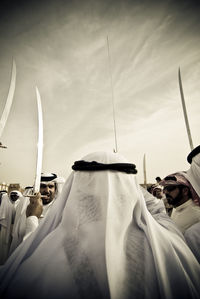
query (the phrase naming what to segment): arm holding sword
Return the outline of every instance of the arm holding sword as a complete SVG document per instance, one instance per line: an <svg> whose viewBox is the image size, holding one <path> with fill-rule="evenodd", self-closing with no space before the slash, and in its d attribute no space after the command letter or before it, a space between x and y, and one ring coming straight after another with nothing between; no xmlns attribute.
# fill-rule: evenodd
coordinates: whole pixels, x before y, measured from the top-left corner
<svg viewBox="0 0 200 299"><path fill-rule="evenodd" d="M38 136L37 153L36 170L35 181L33 189L34 194L30 196L30 202L26 210L26 229L24 239L26 239L37 227L39 223L39 221L38 221L42 214L43 208L40 192L40 177L42 168L43 146L43 122L42 107L40 94L38 89L36 86L37 109L38 107Z"/></svg>
<svg viewBox="0 0 200 299"><path fill-rule="evenodd" d="M40 192L39 192L34 195L30 196L30 202L28 206L27 207L26 213L26 217L35 216L38 218L40 218L41 215L43 210L43 206L41 198L41 196Z"/></svg>
<svg viewBox="0 0 200 299"><path fill-rule="evenodd" d="M36 229L39 224L40 220L44 217L54 201L55 197L57 193L57 185L55 181L54 181L57 177L57 175L53 174L42 174L41 178L40 187L40 192L35 192L34 195L29 195L30 199L30 202L26 210L26 230L24 239L25 239Z"/></svg>
<svg viewBox="0 0 200 299"><path fill-rule="evenodd" d="M35 231L42 220L46 215L53 205L55 199L57 198L61 191L64 180L62 182L61 178L57 178L57 175L50 173L46 173L41 175L40 180L39 191L34 193L32 186L27 188L24 193L24 201L19 208L18 214L20 217L15 218L15 225L17 228L14 233L13 238L11 250L10 252L11 254L18 245Z"/></svg>
<svg viewBox="0 0 200 299"><path fill-rule="evenodd" d="M26 210L26 226L25 235L23 239L24 240L35 231L39 224L39 218L41 217L43 210L43 206L40 192L39 192L32 195L30 197L30 202Z"/></svg>

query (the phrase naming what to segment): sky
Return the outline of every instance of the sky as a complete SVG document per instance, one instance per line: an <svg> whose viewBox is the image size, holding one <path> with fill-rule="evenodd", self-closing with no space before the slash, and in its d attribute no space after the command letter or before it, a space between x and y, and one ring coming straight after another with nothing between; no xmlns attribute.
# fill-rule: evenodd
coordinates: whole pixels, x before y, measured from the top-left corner
<svg viewBox="0 0 200 299"><path fill-rule="evenodd" d="M178 70L180 66L187 110L194 147L200 144L199 124L200 102L200 19L200 6L198 1L167 1L135 0L112 1L82 0L66 1L62 0L24 1L1 1L0 8L0 117L4 109L10 82L12 59L16 62L17 73L15 93L10 113L0 141L9 148L0 150L0 182L13 183L20 183L22 187L33 184L36 170L37 138L37 105L35 88L38 87L41 95L44 125L43 172L53 172L65 178L70 174L73 162L92 152L99 151L113 151L115 144L113 123L112 90L114 104L118 152L137 166L139 183L143 183L143 158L145 153L147 178L148 183L155 183L155 176L164 177L173 172L185 170L189 168L186 158L190 150L182 109L178 81ZM108 56L107 36L109 40L110 60Z"/></svg>

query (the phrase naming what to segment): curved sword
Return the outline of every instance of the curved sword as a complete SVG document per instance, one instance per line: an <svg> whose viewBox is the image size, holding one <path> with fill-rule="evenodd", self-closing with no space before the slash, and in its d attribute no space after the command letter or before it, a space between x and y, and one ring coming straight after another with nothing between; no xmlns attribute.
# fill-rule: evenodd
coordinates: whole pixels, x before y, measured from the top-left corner
<svg viewBox="0 0 200 299"><path fill-rule="evenodd" d="M144 186L147 190L147 181L146 166L146 154L144 154L143 161L143 167L144 181Z"/></svg>
<svg viewBox="0 0 200 299"><path fill-rule="evenodd" d="M43 119L42 110L41 99L39 91L37 87L36 88L37 105L38 111L38 138L37 151L37 155L36 172L34 186L33 191L34 193L40 191L40 181L42 169L42 165L43 149Z"/></svg>
<svg viewBox="0 0 200 299"><path fill-rule="evenodd" d="M187 113L185 102L183 90L181 77L180 68L180 66L178 72L179 83L180 93L181 97L182 105L184 116L186 128L188 137L191 150L195 149L194 148L191 135L189 124Z"/></svg>
<svg viewBox="0 0 200 299"><path fill-rule="evenodd" d="M11 107L13 100L15 90L16 82L16 65L14 60L13 59L12 70L10 85L6 102L2 115L0 121L0 138L1 138L4 128L8 118Z"/></svg>
<svg viewBox="0 0 200 299"><path fill-rule="evenodd" d="M113 149L114 153L117 153L118 152L117 139L116 124L115 115L114 98L113 82L112 75L111 60L110 53L109 40L107 35L107 48L108 52L109 68L110 80L112 95L112 101L113 123L114 130L115 144L115 149Z"/></svg>

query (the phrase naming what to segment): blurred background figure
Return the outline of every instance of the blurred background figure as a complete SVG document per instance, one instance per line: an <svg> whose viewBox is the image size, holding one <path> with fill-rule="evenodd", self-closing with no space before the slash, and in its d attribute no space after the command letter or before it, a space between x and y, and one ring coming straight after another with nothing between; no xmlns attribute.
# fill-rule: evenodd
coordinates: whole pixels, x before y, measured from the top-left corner
<svg viewBox="0 0 200 299"><path fill-rule="evenodd" d="M150 193L155 197L162 200L164 203L166 211L169 216L171 216L172 210L173 210L173 206L168 202L165 195L163 191L163 187L161 185L157 183L158 184L153 184L150 189Z"/></svg>
<svg viewBox="0 0 200 299"><path fill-rule="evenodd" d="M13 190L8 195L5 191L1 197L0 214L0 264L4 264L6 260L8 257L11 243L12 239L12 230L15 217L16 209L20 201L20 198L22 198L22 196L21 192L17 190Z"/></svg>

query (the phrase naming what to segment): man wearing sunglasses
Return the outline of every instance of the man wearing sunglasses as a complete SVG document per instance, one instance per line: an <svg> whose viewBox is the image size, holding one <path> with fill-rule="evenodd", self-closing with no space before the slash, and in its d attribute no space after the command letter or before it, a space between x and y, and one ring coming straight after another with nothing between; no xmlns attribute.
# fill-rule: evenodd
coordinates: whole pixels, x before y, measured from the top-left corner
<svg viewBox="0 0 200 299"><path fill-rule="evenodd" d="M162 180L160 184L164 187L163 191L164 191L166 197L169 204L171 204L174 208L171 215L172 220L175 222L183 234L190 227L194 224L200 221L200 207L195 204L194 201L198 196L192 186L186 178L180 173L174 173L176 174L169 175Z"/></svg>

